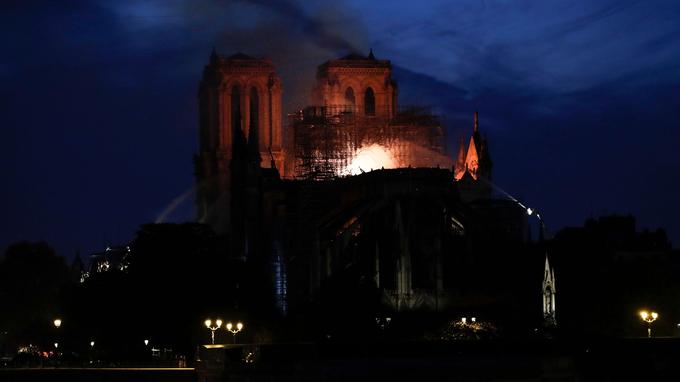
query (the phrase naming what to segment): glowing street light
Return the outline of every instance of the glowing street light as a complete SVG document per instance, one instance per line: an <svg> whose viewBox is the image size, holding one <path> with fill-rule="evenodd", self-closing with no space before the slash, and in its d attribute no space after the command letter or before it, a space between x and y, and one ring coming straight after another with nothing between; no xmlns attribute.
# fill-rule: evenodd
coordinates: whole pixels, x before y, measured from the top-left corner
<svg viewBox="0 0 680 382"><path fill-rule="evenodd" d="M654 322L658 317L658 313L654 312L655 311L649 312L642 310L639 314L642 320L646 322L648 326L647 330L648 332L648 338L652 338L652 331L651 326L653 321Z"/></svg>
<svg viewBox="0 0 680 382"><path fill-rule="evenodd" d="M222 320L218 319L215 322L215 326L212 325L212 321L210 319L206 319L204 323L207 329L208 328L211 332L211 341L214 346L215 342L215 331L219 329L220 328L222 324Z"/></svg>
<svg viewBox="0 0 680 382"><path fill-rule="evenodd" d="M62 324L62 320L58 318L53 321L53 325L54 325L56 329L59 329ZM56 342L54 343L55 351L58 347L58 342Z"/></svg>
<svg viewBox="0 0 680 382"><path fill-rule="evenodd" d="M390 317L375 317L376 323L383 333L384 333L385 329L389 326L392 320L392 318Z"/></svg>
<svg viewBox="0 0 680 382"><path fill-rule="evenodd" d="M226 324L226 329L233 334L233 342L235 345L236 341L236 334L240 332L243 329L244 325L240 322L237 323L235 327L233 326L231 322L230 322Z"/></svg>

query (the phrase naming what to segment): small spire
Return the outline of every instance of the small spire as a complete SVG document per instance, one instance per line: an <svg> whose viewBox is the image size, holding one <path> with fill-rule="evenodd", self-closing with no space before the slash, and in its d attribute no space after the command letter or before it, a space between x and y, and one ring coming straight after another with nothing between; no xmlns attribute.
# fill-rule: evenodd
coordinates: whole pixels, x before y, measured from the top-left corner
<svg viewBox="0 0 680 382"><path fill-rule="evenodd" d="M210 57L210 62L215 62L219 59L219 55L218 55L214 46L213 45L212 51Z"/></svg>
<svg viewBox="0 0 680 382"><path fill-rule="evenodd" d="M370 53L369 51L368 59L373 60L375 60L375 56L374 56L372 48L370 48Z"/></svg>
<svg viewBox="0 0 680 382"><path fill-rule="evenodd" d="M478 132L478 113L476 110L474 113L474 131L475 133Z"/></svg>

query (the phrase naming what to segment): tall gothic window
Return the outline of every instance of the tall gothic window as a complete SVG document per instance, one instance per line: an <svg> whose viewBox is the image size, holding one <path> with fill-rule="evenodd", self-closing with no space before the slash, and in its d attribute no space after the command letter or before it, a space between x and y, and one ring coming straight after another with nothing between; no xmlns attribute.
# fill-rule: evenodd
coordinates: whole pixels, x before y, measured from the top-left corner
<svg viewBox="0 0 680 382"><path fill-rule="evenodd" d="M355 97L353 89L350 87L348 87L345 92L345 98L346 102L352 106L352 107L355 106Z"/></svg>
<svg viewBox="0 0 680 382"><path fill-rule="evenodd" d="M364 100L364 105L365 115L370 116L374 116L375 114L375 98L374 91L370 87L366 89Z"/></svg>
<svg viewBox="0 0 680 382"><path fill-rule="evenodd" d="M232 131L236 131L236 129L241 129L241 116L240 93L240 88L236 85L232 87L231 94L231 121Z"/></svg>
<svg viewBox="0 0 680 382"><path fill-rule="evenodd" d="M252 86L250 94L250 124L249 128L251 132L250 135L255 134L255 135L259 141L259 102L257 89Z"/></svg>

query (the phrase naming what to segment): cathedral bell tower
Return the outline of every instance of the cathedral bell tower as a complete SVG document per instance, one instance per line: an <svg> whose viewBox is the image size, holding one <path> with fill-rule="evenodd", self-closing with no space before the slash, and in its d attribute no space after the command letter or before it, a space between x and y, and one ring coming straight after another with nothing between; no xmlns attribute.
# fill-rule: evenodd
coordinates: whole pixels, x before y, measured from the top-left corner
<svg viewBox="0 0 680 382"><path fill-rule="evenodd" d="M276 167L280 172L284 171L283 142L281 111L281 82L270 59L256 58L240 53L225 57L220 56L213 50L199 86L199 151L195 158L195 171L197 182L197 200L198 220L209 224L219 232L225 232L229 225L229 214L225 213L230 205L231 162L235 154L235 148L246 146L249 151L256 151L250 158L257 158L258 162L254 166Z"/></svg>
<svg viewBox="0 0 680 382"><path fill-rule="evenodd" d="M350 54L341 58L327 61L317 68L317 82L313 90L313 100L316 105L327 107L341 111L350 112L363 119L376 119L389 120L397 114L397 88L396 83L392 78L392 68L390 60L377 60L371 50L368 56L357 54Z"/></svg>

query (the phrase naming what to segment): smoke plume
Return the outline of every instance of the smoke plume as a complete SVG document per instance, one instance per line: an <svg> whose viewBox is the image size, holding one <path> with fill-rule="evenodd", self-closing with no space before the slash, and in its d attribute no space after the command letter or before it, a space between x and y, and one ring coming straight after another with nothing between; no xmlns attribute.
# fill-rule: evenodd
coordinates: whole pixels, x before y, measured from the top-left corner
<svg viewBox="0 0 680 382"><path fill-rule="evenodd" d="M314 83L317 66L329 59L356 52L367 54L367 50L362 26L352 16L352 11L337 3L322 8L306 9L294 1L241 0L229 5L230 14L235 18L248 17L248 13L258 14L253 23L233 22L225 23L223 29L218 32L216 45L219 53L226 55L239 52L257 56L264 56L272 59L283 82L283 102L284 112L288 113L299 107L309 104L309 96Z"/></svg>

